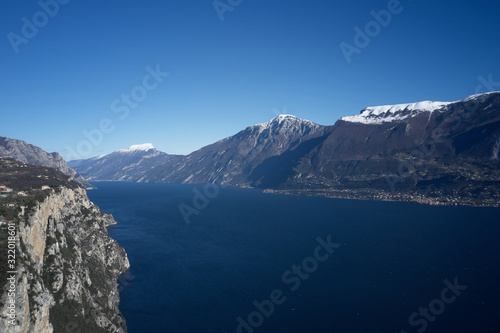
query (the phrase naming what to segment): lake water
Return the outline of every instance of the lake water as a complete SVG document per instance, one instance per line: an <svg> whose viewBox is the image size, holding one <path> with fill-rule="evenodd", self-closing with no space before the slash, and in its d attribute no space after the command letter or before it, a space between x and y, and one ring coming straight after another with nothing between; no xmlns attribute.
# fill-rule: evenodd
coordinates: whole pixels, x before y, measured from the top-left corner
<svg viewBox="0 0 500 333"><path fill-rule="evenodd" d="M127 251L131 265L130 271L121 278L121 309L127 321L129 332L245 332L299 333L324 332L498 332L500 328L500 210L491 208L436 207L413 204L348 200L266 194L254 189L220 188L208 188L208 201L197 200L197 214L190 215L188 225L179 210L179 203L194 208L193 200L196 191L204 192L204 185L155 184L100 182L88 195L101 209L114 215L119 224L109 228L110 235Z"/></svg>

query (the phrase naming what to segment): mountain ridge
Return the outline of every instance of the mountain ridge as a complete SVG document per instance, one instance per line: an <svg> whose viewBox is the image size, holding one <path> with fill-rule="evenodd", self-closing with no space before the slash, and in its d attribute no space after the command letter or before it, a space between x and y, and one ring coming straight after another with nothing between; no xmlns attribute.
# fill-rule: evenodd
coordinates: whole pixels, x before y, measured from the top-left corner
<svg viewBox="0 0 500 333"><path fill-rule="evenodd" d="M145 144L133 145L127 148L121 149L106 155L97 156L89 159L68 161L68 164L76 170L89 181L97 180L102 181L108 181L112 180L121 181L130 181L136 179L147 170L163 163L177 155L169 155L156 149L150 142Z"/></svg>
<svg viewBox="0 0 500 333"><path fill-rule="evenodd" d="M249 126L234 135L215 142L177 160L170 161L147 172L135 181L174 182L197 182L222 183L249 186L248 182L242 171L251 172L267 158L281 154L285 151L297 147L302 141L323 135L327 127L289 115L280 115L267 122Z"/></svg>
<svg viewBox="0 0 500 333"><path fill-rule="evenodd" d="M12 158L21 162L38 166L42 166L55 168L74 179L88 189L93 188L86 180L67 164L65 160L56 152L50 153L46 152L42 149L36 146L29 144L24 141L0 136L0 157L8 158Z"/></svg>
<svg viewBox="0 0 500 333"><path fill-rule="evenodd" d="M264 123L249 126L234 135L215 142L185 156L178 156L128 179L136 182L213 183L244 187L254 187L276 192L368 199L412 201L429 203L481 205L481 200L491 205L498 205L500 186L500 166L498 160L500 149L500 92L473 95L456 102L422 102L365 108L360 114L364 120L343 117L330 126L321 125L289 115L280 115ZM483 194L476 195L482 186L487 188Z"/></svg>
<svg viewBox="0 0 500 333"><path fill-rule="evenodd" d="M428 112L432 113L435 111L439 111L452 104L467 102L479 98L492 94L496 94L500 92L487 92L489 93L471 95L461 100L450 102L426 101L389 105L373 106L365 108L357 115L341 117L339 120L352 122L356 122L368 124L379 124L382 122L389 122L406 119L407 118L415 115L421 112Z"/></svg>

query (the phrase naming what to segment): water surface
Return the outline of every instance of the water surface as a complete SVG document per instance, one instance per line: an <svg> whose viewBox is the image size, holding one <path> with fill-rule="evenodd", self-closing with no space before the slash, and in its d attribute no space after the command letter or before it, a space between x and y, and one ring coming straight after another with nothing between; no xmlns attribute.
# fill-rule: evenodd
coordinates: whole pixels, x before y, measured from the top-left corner
<svg viewBox="0 0 500 333"><path fill-rule="evenodd" d="M121 309L127 321L129 332L298 332L418 332L498 332L500 314L499 209L459 207L436 207L414 204L348 200L266 194L254 189L220 188L219 194L186 223L177 206L183 203L192 207L196 188L203 193L204 185L148 184L102 182L93 184L99 188L88 192L90 198L103 210L113 214L119 224L109 229L110 233L128 253L132 269L121 278ZM326 239L341 245L323 262L313 259L319 238ZM440 300L447 280L454 284L456 278L461 286L468 286L448 304ZM283 292L273 310L265 307L273 292ZM418 313L420 307L427 308L431 304L436 315ZM293 266L302 267L303 263L310 272L293 273ZM264 305L265 315L258 314L254 301ZM246 322L238 331L238 316ZM322 250L316 253L324 258L328 252ZM448 292L444 297L449 300L455 295ZM408 318L416 312L412 326Z"/></svg>

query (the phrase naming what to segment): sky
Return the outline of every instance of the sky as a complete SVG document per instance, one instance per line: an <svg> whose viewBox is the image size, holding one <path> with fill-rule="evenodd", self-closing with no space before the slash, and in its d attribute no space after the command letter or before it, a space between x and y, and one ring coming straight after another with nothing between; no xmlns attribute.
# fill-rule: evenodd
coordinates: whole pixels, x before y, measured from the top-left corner
<svg viewBox="0 0 500 333"><path fill-rule="evenodd" d="M161 0L85 0L3 0L0 5L0 135L22 140L52 152L59 152L66 160L102 155L134 144L153 143L159 150L173 154L187 154L206 145L235 134L249 125L265 122L282 113L291 114L324 125L333 125L341 116L358 114L364 107L422 101L455 101L476 93L500 90L500 19L500 2L495 0L461 1L401 0L347 1L325 0Z"/></svg>

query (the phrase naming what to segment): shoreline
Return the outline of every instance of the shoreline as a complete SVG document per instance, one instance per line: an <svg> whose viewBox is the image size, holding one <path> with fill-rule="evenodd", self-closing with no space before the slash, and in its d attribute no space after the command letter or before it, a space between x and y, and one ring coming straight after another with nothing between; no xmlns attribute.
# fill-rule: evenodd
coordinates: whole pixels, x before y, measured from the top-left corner
<svg viewBox="0 0 500 333"><path fill-rule="evenodd" d="M443 196L435 197L430 197L419 194L413 194L399 193L395 194L386 192L366 193L362 194L351 190L336 190L320 189L316 190L308 189L297 190L291 189L282 190L274 189L264 189L262 193L293 195L323 197L336 199L359 200L373 201L390 202L398 202L411 203L432 206L458 206L467 207L490 208L500 208L500 202L496 201L493 199L486 201L481 199L465 198L452 198Z"/></svg>
<svg viewBox="0 0 500 333"><path fill-rule="evenodd" d="M230 187L242 189L250 189L259 190L264 193L289 195L312 196L338 199L359 200L389 202L401 202L419 204L431 206L455 206L489 208L500 208L500 200L465 197L456 197L440 196L430 197L425 195L414 193L407 193L389 192L367 189L356 191L357 190L319 189L275 189L254 187L246 185L224 184L216 184L223 187ZM95 180L92 182L121 182L138 183L161 184L177 184L206 185L203 183L175 183L153 182L137 182L126 180Z"/></svg>

